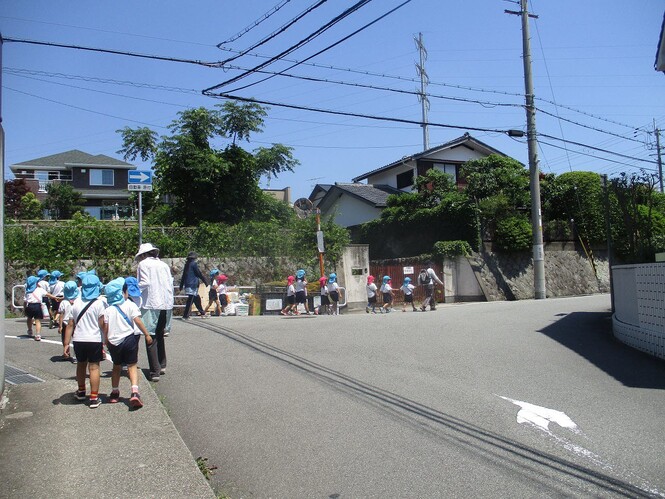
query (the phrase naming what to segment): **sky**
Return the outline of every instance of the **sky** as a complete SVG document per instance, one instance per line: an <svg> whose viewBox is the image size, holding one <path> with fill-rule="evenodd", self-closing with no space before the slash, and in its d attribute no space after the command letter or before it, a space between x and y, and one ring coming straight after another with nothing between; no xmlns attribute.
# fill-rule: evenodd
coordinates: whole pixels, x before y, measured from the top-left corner
<svg viewBox="0 0 665 499"><path fill-rule="evenodd" d="M212 108L225 100L201 94L204 89L270 103L263 130L241 144L247 151L277 143L289 146L300 163L294 171L260 183L272 189L292 188L292 200L309 195L316 184L343 182L423 150L422 107L417 95L421 84L416 67L420 55L414 39L421 34L427 52L429 147L435 147L467 133L506 154L528 165L526 140L507 137L507 129L526 130L521 18L503 11L520 9L510 0L372 0L309 41L309 36L358 2L354 0L202 0L194 2L171 0L76 2L69 0L0 0L0 32L2 36L2 121L5 133L5 165L13 164L74 149L122 159L120 128L146 126L163 136L179 111L202 106ZM621 172L657 171L654 128L665 128L665 74L653 70L665 5L663 0L620 1L616 0L533 0L528 10L537 16L530 24L539 167L545 173L593 171L614 177ZM24 43L28 40L141 54L149 58ZM217 62L248 52L220 68L190 62ZM214 145L223 148L229 142L220 138ZM295 46L295 50L280 58L275 57ZM132 161L141 169L151 164Z"/></svg>

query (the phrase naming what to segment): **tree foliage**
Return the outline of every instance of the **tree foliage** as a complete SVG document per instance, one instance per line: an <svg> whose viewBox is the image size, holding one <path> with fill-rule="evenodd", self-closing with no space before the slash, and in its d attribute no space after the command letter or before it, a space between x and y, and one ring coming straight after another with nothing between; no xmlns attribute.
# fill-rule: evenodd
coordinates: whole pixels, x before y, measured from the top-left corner
<svg viewBox="0 0 665 499"><path fill-rule="evenodd" d="M170 205L168 209L157 207L153 208L176 224L191 225L204 221L234 224L244 220L251 220L255 216L264 216L269 202L259 187L260 176L276 177L279 173L292 170L299 163L292 155L292 149L278 143L269 148L258 148L253 154L241 148L236 142L249 139L251 133L262 131L266 109L254 103L237 104L233 102L227 102L212 109L201 107L180 112L169 127L171 134L155 142L149 131L138 129L133 131L127 128L122 131L124 159L132 159L138 156L153 158L155 175L154 188L159 195L167 197ZM233 142L220 149L214 145L223 138L231 138Z"/></svg>
<svg viewBox="0 0 665 499"><path fill-rule="evenodd" d="M67 183L50 183L47 187L47 197L43 204L45 209L49 211L50 217L57 220L64 219L70 219L76 213L84 210L82 197L80 193L73 188L71 184Z"/></svg>
<svg viewBox="0 0 665 499"><path fill-rule="evenodd" d="M20 219L33 220L38 220L43 218L43 208L42 204L36 197L34 193L29 192L21 198L20 205Z"/></svg>
<svg viewBox="0 0 665 499"><path fill-rule="evenodd" d="M22 178L18 178L11 180L6 180L4 184L4 196L5 218L20 219L25 218L22 213L22 205L21 200L30 190L26 180Z"/></svg>

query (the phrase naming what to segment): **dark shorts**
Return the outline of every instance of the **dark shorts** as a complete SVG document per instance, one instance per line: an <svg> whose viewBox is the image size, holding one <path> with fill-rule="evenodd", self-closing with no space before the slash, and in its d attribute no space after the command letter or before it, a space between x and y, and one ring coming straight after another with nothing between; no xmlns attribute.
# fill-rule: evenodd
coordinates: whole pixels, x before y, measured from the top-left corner
<svg viewBox="0 0 665 499"><path fill-rule="evenodd" d="M295 295L287 295L286 299L288 304L291 305L295 304Z"/></svg>
<svg viewBox="0 0 665 499"><path fill-rule="evenodd" d="M300 304L304 304L306 301L306 295L305 291L297 291L295 296L296 298L296 303Z"/></svg>
<svg viewBox="0 0 665 499"><path fill-rule="evenodd" d="M392 294L390 293L383 293L383 303L392 303L393 299Z"/></svg>
<svg viewBox="0 0 665 499"><path fill-rule="evenodd" d="M227 294L221 294L219 295L218 295L220 302L220 303L222 307L226 307L228 304Z"/></svg>
<svg viewBox="0 0 665 499"><path fill-rule="evenodd" d="M101 362L103 357L102 352L102 342L74 342L74 351L78 362L82 362L97 363Z"/></svg>
<svg viewBox="0 0 665 499"><path fill-rule="evenodd" d="M375 295L369 298L368 299L368 303L371 304L375 304L377 302L377 298L376 293Z"/></svg>
<svg viewBox="0 0 665 499"><path fill-rule="evenodd" d="M138 363L139 335L132 334L128 336L118 345L109 344L108 349L113 360L113 365L123 365L121 364L132 365Z"/></svg>
<svg viewBox="0 0 665 499"><path fill-rule="evenodd" d="M330 291L329 295L331 300L336 303L339 301L339 292L337 291Z"/></svg>
<svg viewBox="0 0 665 499"><path fill-rule="evenodd" d="M431 297L433 294L434 286L432 285L425 285L424 288L426 297Z"/></svg>
<svg viewBox="0 0 665 499"><path fill-rule="evenodd" d="M54 316L56 312L57 313L59 308L60 302L54 299L51 299L50 302L50 309L54 312Z"/></svg>
<svg viewBox="0 0 665 499"><path fill-rule="evenodd" d="M217 299L218 295L216 290L214 289L210 289L209 291L208 300L212 302L215 302Z"/></svg>
<svg viewBox="0 0 665 499"><path fill-rule="evenodd" d="M404 296L404 302L407 303L413 303L413 294L409 294Z"/></svg>
<svg viewBox="0 0 665 499"><path fill-rule="evenodd" d="M28 303L25 309L25 314L27 318L42 320L43 318L41 303Z"/></svg>
<svg viewBox="0 0 665 499"><path fill-rule="evenodd" d="M330 300L328 295L321 295L321 305L330 305Z"/></svg>

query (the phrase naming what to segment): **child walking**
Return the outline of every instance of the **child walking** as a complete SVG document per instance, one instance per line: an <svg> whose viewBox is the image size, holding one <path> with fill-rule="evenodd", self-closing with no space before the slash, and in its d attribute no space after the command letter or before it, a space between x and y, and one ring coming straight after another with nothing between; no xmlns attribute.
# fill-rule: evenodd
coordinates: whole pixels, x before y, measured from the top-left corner
<svg viewBox="0 0 665 499"><path fill-rule="evenodd" d="M221 310L220 315L226 315L225 310L229 303L228 298L228 285L227 287L228 278L226 275L222 274L216 278L217 284L216 290L218 294L218 300L219 304Z"/></svg>
<svg viewBox="0 0 665 499"><path fill-rule="evenodd" d="M140 309L128 297L128 288L124 278L120 277L109 282L104 289L108 305L103 314L103 330L106 344L113 359L112 382L112 390L108 400L109 403L117 403L120 399L119 383L123 364L127 365L127 369L131 387L129 403L130 407L134 409L142 408L143 404L139 392L139 381L137 364L138 360L139 340L140 333L144 334L147 345L152 344L152 339L141 319Z"/></svg>
<svg viewBox="0 0 665 499"><path fill-rule="evenodd" d="M89 408L97 408L102 403L99 397L100 375L100 363L102 359L103 343L103 332L105 302L99 299L101 283L96 275L88 273L82 279L81 296L75 300L70 311L65 318L67 322L64 345L64 356L70 355L70 341L73 341L74 349L78 362L76 372L78 387L74 397L78 400L86 400L86 372L90 376L90 391Z"/></svg>
<svg viewBox="0 0 665 499"><path fill-rule="evenodd" d="M33 322L35 327L34 341L41 341L41 321L45 316L42 306L43 301L46 297L55 300L55 296L51 294L38 284L40 282L38 277L34 276L29 276L26 281L25 287L24 308L25 314L27 318L27 333L29 337L33 337Z"/></svg>
<svg viewBox="0 0 665 499"><path fill-rule="evenodd" d="M66 349L65 338L66 321L65 323L64 318L69 315L74 302L79 295L78 287L75 281L71 280L64 283L63 294L63 299L60 303L58 311L58 325L63 347L63 353ZM67 354L63 354L63 360L71 362L75 364L77 363L75 356L71 355L71 351Z"/></svg>
<svg viewBox="0 0 665 499"><path fill-rule="evenodd" d="M338 303L340 299L340 295L339 286L337 282L337 277L336 273L331 273L329 277L327 286L331 304L332 311L332 315L339 315L339 307Z"/></svg>
<svg viewBox="0 0 665 499"><path fill-rule="evenodd" d="M366 308L366 312L369 313L371 308L372 314L376 314L377 292L378 289L375 283L374 284L375 276L369 275L367 279L367 284L366 289L367 293L368 301Z"/></svg>
<svg viewBox="0 0 665 499"><path fill-rule="evenodd" d="M287 276L287 295L286 297L287 301L287 305L281 310L280 315L289 315L298 314L295 301L295 289L294 285L295 277L293 276Z"/></svg>
<svg viewBox="0 0 665 499"><path fill-rule="evenodd" d="M411 304L412 309L414 312L418 310L417 309L414 303L414 298L413 294L415 287L411 282L411 278L407 276L404 280L403 284L400 288L404 295L404 299L402 309L403 312L406 312L406 308L407 304Z"/></svg>
<svg viewBox="0 0 665 499"><path fill-rule="evenodd" d="M320 289L320 297L321 301L320 305L318 309L314 311L316 315L330 314L330 301L328 289L327 284L327 276L323 276L319 279Z"/></svg>
<svg viewBox="0 0 665 499"><path fill-rule="evenodd" d="M54 300L50 300L49 308L50 320L49 329L58 328L60 316L59 315L59 306L64 296L63 292L65 283L59 280L63 273L55 269L51 274L49 282L49 292L57 298Z"/></svg>
<svg viewBox="0 0 665 499"><path fill-rule="evenodd" d="M214 305L214 315L218 316L221 315L220 302L218 297L216 277L219 273L219 269L212 269L209 274L210 278L210 282L208 298L208 303L204 311L207 315L209 308Z"/></svg>
<svg viewBox="0 0 665 499"><path fill-rule="evenodd" d="M296 307L301 304L305 305L304 306L306 316L310 314L307 301L307 291L306 287L308 282L305 277L306 273L304 269L299 269L296 274L295 289L295 295Z"/></svg>
<svg viewBox="0 0 665 499"><path fill-rule="evenodd" d="M383 298L383 302L382 311L385 311L385 313L389 313L392 309L393 295L393 289L391 285L391 278L387 275L382 278L382 285L380 289Z"/></svg>

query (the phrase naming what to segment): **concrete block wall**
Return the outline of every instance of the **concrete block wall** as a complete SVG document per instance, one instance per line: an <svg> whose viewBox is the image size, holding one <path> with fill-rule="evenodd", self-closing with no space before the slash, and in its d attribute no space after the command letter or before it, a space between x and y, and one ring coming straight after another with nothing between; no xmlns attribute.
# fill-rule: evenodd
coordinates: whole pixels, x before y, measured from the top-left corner
<svg viewBox="0 0 665 499"><path fill-rule="evenodd" d="M613 316L613 332L617 339L630 346L665 360L665 263L655 263L653 264L627 265L616 266L612 268L614 295L615 312Z"/></svg>

